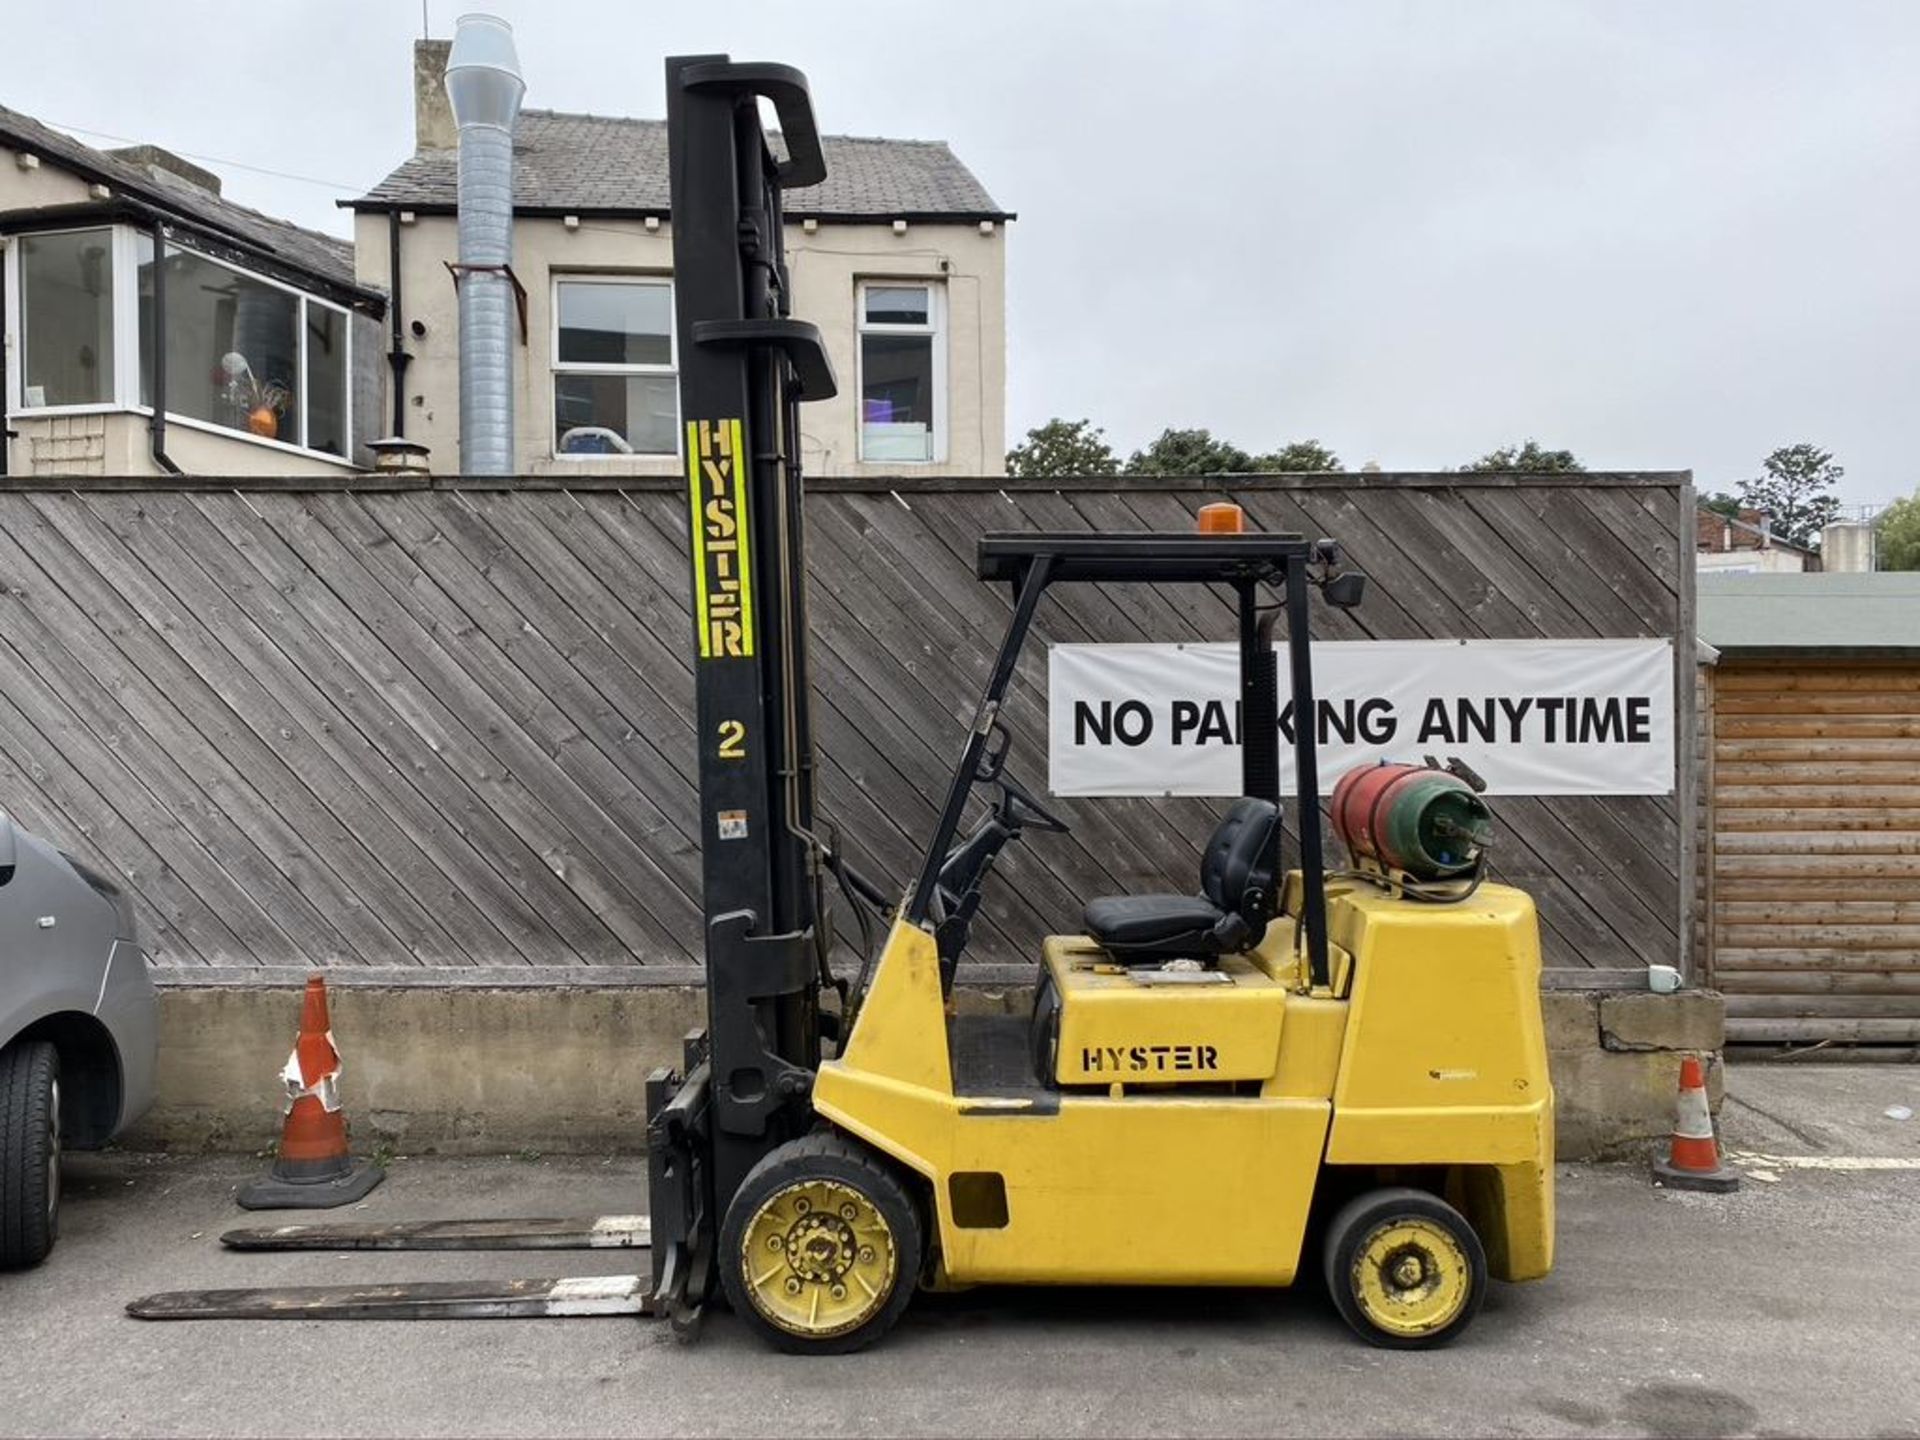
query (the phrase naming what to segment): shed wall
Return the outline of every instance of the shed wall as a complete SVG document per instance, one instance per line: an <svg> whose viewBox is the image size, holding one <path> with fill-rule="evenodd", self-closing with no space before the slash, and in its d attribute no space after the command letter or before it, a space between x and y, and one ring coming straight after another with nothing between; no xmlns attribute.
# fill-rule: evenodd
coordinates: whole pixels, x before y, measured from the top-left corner
<svg viewBox="0 0 1920 1440"><path fill-rule="evenodd" d="M1726 994L1729 1041L1903 1043L1920 1040L1920 719L1920 664L1737 659L1723 655L1714 680L1712 720L1714 823L1708 870L1713 923L1712 980Z"/></svg>

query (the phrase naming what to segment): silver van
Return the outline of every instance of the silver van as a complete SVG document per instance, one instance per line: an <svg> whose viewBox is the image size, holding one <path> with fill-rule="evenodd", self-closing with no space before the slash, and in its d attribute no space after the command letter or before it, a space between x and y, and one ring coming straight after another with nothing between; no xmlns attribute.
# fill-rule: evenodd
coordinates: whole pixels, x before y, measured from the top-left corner
<svg viewBox="0 0 1920 1440"><path fill-rule="evenodd" d="M18 826L0 809L0 1268L28 1267L46 1257L58 1233L62 1147L95 1148L120 1134L140 1116L152 1099L158 1026L157 997L138 938L130 899L115 883Z"/></svg>

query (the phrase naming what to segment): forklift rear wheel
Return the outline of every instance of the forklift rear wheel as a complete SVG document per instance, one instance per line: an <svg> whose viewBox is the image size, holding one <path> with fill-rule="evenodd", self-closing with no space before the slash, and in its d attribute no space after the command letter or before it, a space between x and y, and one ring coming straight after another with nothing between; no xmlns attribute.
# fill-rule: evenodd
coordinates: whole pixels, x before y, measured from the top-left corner
<svg viewBox="0 0 1920 1440"><path fill-rule="evenodd" d="M891 1328L913 1295L923 1255L921 1225L914 1203L893 1171L867 1148L842 1135L824 1130L771 1150L749 1173L728 1209L721 1236L722 1280L730 1304L746 1323L779 1349L800 1354L844 1354L866 1347Z"/></svg>
<svg viewBox="0 0 1920 1440"><path fill-rule="evenodd" d="M1463 1216L1439 1197L1423 1191L1397 1187L1372 1190L1349 1202L1335 1217L1326 1236L1325 1277L1339 1314L1361 1337L1377 1347L1400 1349L1432 1348L1449 1343L1471 1322L1483 1301L1487 1285L1487 1266L1482 1243Z"/></svg>

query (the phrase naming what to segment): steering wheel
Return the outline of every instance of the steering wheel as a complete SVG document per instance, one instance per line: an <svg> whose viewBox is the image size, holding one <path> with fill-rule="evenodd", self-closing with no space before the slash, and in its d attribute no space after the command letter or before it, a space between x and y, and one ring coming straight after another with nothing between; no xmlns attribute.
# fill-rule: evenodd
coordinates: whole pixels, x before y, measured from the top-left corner
<svg viewBox="0 0 1920 1440"><path fill-rule="evenodd" d="M1019 828L1031 826L1045 832L1064 834L1070 831L1068 823L1043 805L1021 784L1003 772L996 778L1003 795L1001 809L1003 817Z"/></svg>

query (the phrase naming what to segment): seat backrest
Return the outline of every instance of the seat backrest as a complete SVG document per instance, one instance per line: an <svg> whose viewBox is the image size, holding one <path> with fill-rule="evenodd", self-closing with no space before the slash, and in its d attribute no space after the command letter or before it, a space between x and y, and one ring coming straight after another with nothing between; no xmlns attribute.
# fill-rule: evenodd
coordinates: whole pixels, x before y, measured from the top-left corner
<svg viewBox="0 0 1920 1440"><path fill-rule="evenodd" d="M1272 915L1274 878L1272 862L1274 833L1280 821L1277 807L1267 800L1244 796L1234 802L1211 836L1201 863L1201 885L1206 898L1225 912L1241 915L1257 934ZM1257 894L1256 914L1244 913L1249 894Z"/></svg>

